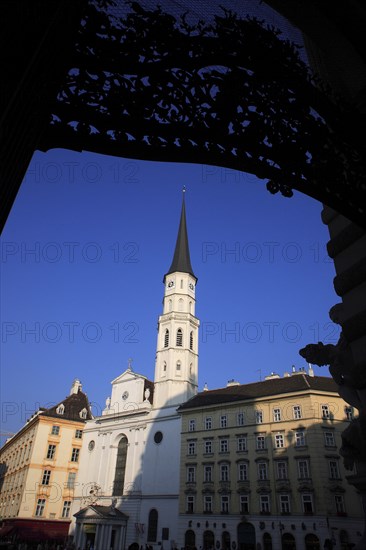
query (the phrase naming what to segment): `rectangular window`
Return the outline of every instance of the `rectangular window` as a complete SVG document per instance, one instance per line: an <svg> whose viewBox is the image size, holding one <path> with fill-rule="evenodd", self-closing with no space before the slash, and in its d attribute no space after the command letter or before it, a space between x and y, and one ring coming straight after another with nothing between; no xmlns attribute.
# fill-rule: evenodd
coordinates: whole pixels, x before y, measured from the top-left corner
<svg viewBox="0 0 366 550"><path fill-rule="evenodd" d="M204 498L204 512L209 513L213 511L212 498L212 496L210 495L205 495Z"/></svg>
<svg viewBox="0 0 366 550"><path fill-rule="evenodd" d="M78 462L80 450L79 448L74 448L72 449L71 462Z"/></svg>
<svg viewBox="0 0 366 550"><path fill-rule="evenodd" d="M54 435L59 435L60 429L60 427L55 425L53 427L52 425L51 434Z"/></svg>
<svg viewBox="0 0 366 550"><path fill-rule="evenodd" d="M331 431L327 431L325 432L324 433L324 442L325 446L327 446L334 447L335 445L334 433Z"/></svg>
<svg viewBox="0 0 366 550"><path fill-rule="evenodd" d="M302 498L303 512L306 514L312 514L314 510L313 509L313 504L312 495L310 494L302 494Z"/></svg>
<svg viewBox="0 0 366 550"><path fill-rule="evenodd" d="M220 467L220 481L224 481L225 482L229 481L229 465L227 464L221 464Z"/></svg>
<svg viewBox="0 0 366 550"><path fill-rule="evenodd" d="M188 455L195 455L196 453L196 442L194 441L189 441L188 444Z"/></svg>
<svg viewBox="0 0 366 550"><path fill-rule="evenodd" d="M353 407L349 406L346 406L345 409L345 413L347 420L352 421L354 417L353 411Z"/></svg>
<svg viewBox="0 0 366 550"><path fill-rule="evenodd" d="M76 472L69 472L67 481L66 486L67 489L73 489L75 488Z"/></svg>
<svg viewBox="0 0 366 550"><path fill-rule="evenodd" d="M227 415L222 415L220 418L220 427L222 428L226 428L228 424L228 419Z"/></svg>
<svg viewBox="0 0 366 550"><path fill-rule="evenodd" d="M49 444L48 447L46 458L51 460L54 459L56 449L56 445L52 444Z"/></svg>
<svg viewBox="0 0 366 550"><path fill-rule="evenodd" d="M273 411L273 420L274 422L278 422L281 421L281 409L279 408L275 408Z"/></svg>
<svg viewBox="0 0 366 550"><path fill-rule="evenodd" d="M78 428L75 432L75 438L80 439L82 439L82 435L83 431L79 429Z"/></svg>
<svg viewBox="0 0 366 550"><path fill-rule="evenodd" d="M239 463L238 466L238 481L247 481L248 479L248 467L247 463Z"/></svg>
<svg viewBox="0 0 366 550"><path fill-rule="evenodd" d="M194 513L195 503L195 497L192 495L188 495L187 498L186 505L187 503L187 508L186 512L189 513Z"/></svg>
<svg viewBox="0 0 366 550"><path fill-rule="evenodd" d="M301 406L299 405L295 405L293 408L293 418L296 419L301 419L302 417Z"/></svg>
<svg viewBox="0 0 366 550"><path fill-rule="evenodd" d="M245 423L245 417L243 412L239 412L237 415L237 426L243 426Z"/></svg>
<svg viewBox="0 0 366 550"><path fill-rule="evenodd" d="M266 448L265 445L265 435L261 434L257 434L259 435L256 435L256 449L258 450L262 450Z"/></svg>
<svg viewBox="0 0 366 550"><path fill-rule="evenodd" d="M270 505L269 496L267 495L261 495L260 498L260 512L263 513L269 513L270 511Z"/></svg>
<svg viewBox="0 0 366 550"><path fill-rule="evenodd" d="M249 499L248 495L240 495L240 499L239 503L240 507L240 513L243 514L249 513Z"/></svg>
<svg viewBox="0 0 366 550"><path fill-rule="evenodd" d="M195 431L196 427L196 424L195 419L190 419L189 422L188 428L190 432Z"/></svg>
<svg viewBox="0 0 366 550"><path fill-rule="evenodd" d="M297 430L295 433L295 447L299 447L304 446L306 445L305 432L304 430Z"/></svg>
<svg viewBox="0 0 366 550"><path fill-rule="evenodd" d="M212 454L213 452L213 445L212 440L206 440L204 443L204 450L205 454Z"/></svg>
<svg viewBox="0 0 366 550"><path fill-rule="evenodd" d="M322 418L325 419L330 419L330 415L329 406L325 404L322 404L321 406Z"/></svg>
<svg viewBox="0 0 366 550"><path fill-rule="evenodd" d="M288 479L287 461L277 461L277 479Z"/></svg>
<svg viewBox="0 0 366 550"><path fill-rule="evenodd" d="M187 482L189 482L194 483L196 478L195 475L196 471L194 466L188 466L187 469Z"/></svg>
<svg viewBox="0 0 366 550"><path fill-rule="evenodd" d="M221 513L229 513L229 496L225 495L226 496L221 496Z"/></svg>
<svg viewBox="0 0 366 550"><path fill-rule="evenodd" d="M302 479L310 479L309 464L308 460L299 460L298 463L298 468L299 478Z"/></svg>
<svg viewBox="0 0 366 550"><path fill-rule="evenodd" d="M204 465L204 482L212 482L213 480L213 467L210 465Z"/></svg>
<svg viewBox="0 0 366 550"><path fill-rule="evenodd" d="M64 501L63 505L62 514L62 518L68 518L70 515L71 505L71 501Z"/></svg>
<svg viewBox="0 0 366 550"><path fill-rule="evenodd" d="M205 420L205 430L211 430L212 428L212 417L206 417Z"/></svg>
<svg viewBox="0 0 366 550"><path fill-rule="evenodd" d="M263 412L260 410L256 410L255 413L255 419L257 424L263 423Z"/></svg>
<svg viewBox="0 0 366 550"><path fill-rule="evenodd" d="M268 474L267 463L263 462L259 462L261 463L258 463L258 479L261 480L267 480L268 478Z"/></svg>
<svg viewBox="0 0 366 550"><path fill-rule="evenodd" d="M43 472L41 484L44 485L49 485L50 480L51 472L50 470L44 470Z"/></svg>
<svg viewBox="0 0 366 550"><path fill-rule="evenodd" d="M275 448L279 449L284 447L284 438L283 434L275 434Z"/></svg>
<svg viewBox="0 0 366 550"><path fill-rule="evenodd" d="M290 499L288 495L280 495L280 509L281 513L286 514L290 513Z"/></svg>
<svg viewBox="0 0 366 550"><path fill-rule="evenodd" d="M331 479L339 479L340 477L338 462L337 460L330 460L329 463L329 474Z"/></svg>
<svg viewBox="0 0 366 550"><path fill-rule="evenodd" d="M220 452L223 453L227 453L229 450L229 444L227 439L220 439Z"/></svg>
<svg viewBox="0 0 366 550"><path fill-rule="evenodd" d="M336 512L340 514L344 514L346 512L345 508L344 499L343 495L335 495L335 500Z"/></svg>
<svg viewBox="0 0 366 550"><path fill-rule="evenodd" d="M43 516L44 511L45 507L46 500L44 499L38 499L35 514L35 516L39 517Z"/></svg>
<svg viewBox="0 0 366 550"><path fill-rule="evenodd" d="M238 452L242 452L247 450L247 440L246 436L239 436L237 439L237 450Z"/></svg>

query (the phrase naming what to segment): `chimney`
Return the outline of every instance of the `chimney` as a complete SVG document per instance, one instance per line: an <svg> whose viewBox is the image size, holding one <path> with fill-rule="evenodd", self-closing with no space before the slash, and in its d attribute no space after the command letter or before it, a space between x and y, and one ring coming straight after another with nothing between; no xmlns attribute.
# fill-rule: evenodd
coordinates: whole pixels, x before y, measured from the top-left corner
<svg viewBox="0 0 366 550"><path fill-rule="evenodd" d="M309 365L308 371L308 375L312 377L314 377L314 370L311 364L309 362L308 367Z"/></svg>
<svg viewBox="0 0 366 550"><path fill-rule="evenodd" d="M228 380L227 385L227 387L236 386L240 386L240 382L239 382L234 379L230 379L232 380Z"/></svg>
<svg viewBox="0 0 366 550"><path fill-rule="evenodd" d="M77 379L74 379L70 392L70 395L75 394L76 394L80 391L82 391L82 386L80 380L76 378Z"/></svg>
<svg viewBox="0 0 366 550"><path fill-rule="evenodd" d="M208 388L207 381L204 386L203 391L208 391Z"/></svg>

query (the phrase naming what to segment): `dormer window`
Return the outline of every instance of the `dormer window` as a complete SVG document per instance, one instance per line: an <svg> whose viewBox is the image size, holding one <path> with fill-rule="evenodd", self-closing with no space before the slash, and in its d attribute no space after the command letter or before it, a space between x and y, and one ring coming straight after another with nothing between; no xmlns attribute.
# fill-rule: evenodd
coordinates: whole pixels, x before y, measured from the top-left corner
<svg viewBox="0 0 366 550"><path fill-rule="evenodd" d="M182 329L179 328L177 331L176 342L176 346L181 347L182 347L183 343L183 334Z"/></svg>
<svg viewBox="0 0 366 550"><path fill-rule="evenodd" d="M85 408L81 410L79 414L80 418L85 419L87 418L87 409Z"/></svg>
<svg viewBox="0 0 366 550"><path fill-rule="evenodd" d="M56 412L57 414L62 415L64 414L65 408L64 404L63 403L61 404L57 407Z"/></svg>

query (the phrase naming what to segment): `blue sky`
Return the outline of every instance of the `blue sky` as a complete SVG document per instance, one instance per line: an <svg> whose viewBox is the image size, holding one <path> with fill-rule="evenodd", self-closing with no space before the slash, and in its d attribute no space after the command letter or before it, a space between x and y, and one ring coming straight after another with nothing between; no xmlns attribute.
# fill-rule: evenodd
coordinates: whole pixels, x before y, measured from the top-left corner
<svg viewBox="0 0 366 550"><path fill-rule="evenodd" d="M158 317L162 310L163 286L162 279L172 260L180 215L182 188L186 186L187 217L192 265L198 280L196 313L201 322L199 345L199 388L206 382L210 389L224 386L231 377L243 383L258 380L273 371L281 374L295 364L297 368L307 366L297 351L310 342L336 343L340 330L329 321L328 311L338 300L333 288L334 266L326 253L327 229L320 220L321 204L297 192L291 199L268 193L263 182L250 175L211 166L138 161L54 149L47 153L35 153L2 236L1 328L2 332L1 373L2 431L16 432L38 405L54 404L66 396L75 377L80 378L96 412L102 408L110 390L110 381L125 370L130 356L136 371L153 379ZM328 376L328 368L315 369L316 373Z"/></svg>

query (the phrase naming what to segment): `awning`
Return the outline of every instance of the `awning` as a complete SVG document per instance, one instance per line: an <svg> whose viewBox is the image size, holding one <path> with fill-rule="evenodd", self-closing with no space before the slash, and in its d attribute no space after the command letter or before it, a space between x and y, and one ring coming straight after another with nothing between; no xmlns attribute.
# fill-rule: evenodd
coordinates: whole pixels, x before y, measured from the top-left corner
<svg viewBox="0 0 366 550"><path fill-rule="evenodd" d="M3 537L10 534L14 529L14 525L4 525L4 526L0 528L0 537Z"/></svg>

